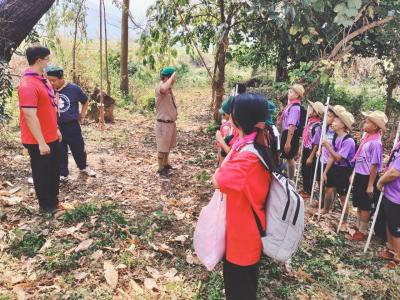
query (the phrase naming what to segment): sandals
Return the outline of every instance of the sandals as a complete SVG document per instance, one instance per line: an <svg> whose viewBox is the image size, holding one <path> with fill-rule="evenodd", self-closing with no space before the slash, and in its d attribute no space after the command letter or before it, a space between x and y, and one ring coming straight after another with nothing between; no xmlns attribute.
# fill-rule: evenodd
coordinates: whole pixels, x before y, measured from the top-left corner
<svg viewBox="0 0 400 300"><path fill-rule="evenodd" d="M378 257L382 259L389 260L393 260L395 256L394 257L394 253L393 253L388 249L384 249L386 250L379 251L377 254Z"/></svg>

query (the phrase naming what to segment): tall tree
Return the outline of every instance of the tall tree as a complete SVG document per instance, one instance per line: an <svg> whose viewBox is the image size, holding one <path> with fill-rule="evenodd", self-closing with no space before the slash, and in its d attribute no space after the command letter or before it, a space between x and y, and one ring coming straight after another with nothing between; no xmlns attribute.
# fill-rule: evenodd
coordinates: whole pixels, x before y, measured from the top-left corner
<svg viewBox="0 0 400 300"><path fill-rule="evenodd" d="M122 12L121 29L121 44L120 67L120 89L123 94L127 95L129 92L129 87L128 66L128 53L129 33L128 28L129 16L129 12L130 0L123 0Z"/></svg>
<svg viewBox="0 0 400 300"><path fill-rule="evenodd" d="M9 61L13 53L44 14L48 11L55 1L56 0L38 0L34 1L18 0L0 0L0 58Z"/></svg>

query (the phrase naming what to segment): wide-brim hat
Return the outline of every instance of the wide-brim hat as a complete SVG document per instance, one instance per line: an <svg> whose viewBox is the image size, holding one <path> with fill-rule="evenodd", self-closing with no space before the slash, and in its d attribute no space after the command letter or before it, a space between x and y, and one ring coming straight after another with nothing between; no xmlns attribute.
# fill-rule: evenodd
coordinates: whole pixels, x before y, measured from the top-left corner
<svg viewBox="0 0 400 300"><path fill-rule="evenodd" d="M353 125L355 121L354 116L349 112L345 110L343 111L337 111L337 114L335 113L337 117L341 120L348 129L351 130Z"/></svg>
<svg viewBox="0 0 400 300"><path fill-rule="evenodd" d="M329 106L329 108L337 117L339 113L342 112L346 111L346 108L344 106L340 105L337 105L333 106Z"/></svg>
<svg viewBox="0 0 400 300"><path fill-rule="evenodd" d="M323 103L322 105L322 103L318 101L314 102L308 101L308 102L315 112L321 117L323 117L325 112L325 107Z"/></svg>
<svg viewBox="0 0 400 300"><path fill-rule="evenodd" d="M386 130L386 125L388 121L388 118L384 112L380 111L369 111L367 112L362 112L362 115L366 117L382 130Z"/></svg>
<svg viewBox="0 0 400 300"><path fill-rule="evenodd" d="M295 84L289 89L291 89L297 93L295 94L297 94L302 98L304 98L305 90L303 86L299 84Z"/></svg>

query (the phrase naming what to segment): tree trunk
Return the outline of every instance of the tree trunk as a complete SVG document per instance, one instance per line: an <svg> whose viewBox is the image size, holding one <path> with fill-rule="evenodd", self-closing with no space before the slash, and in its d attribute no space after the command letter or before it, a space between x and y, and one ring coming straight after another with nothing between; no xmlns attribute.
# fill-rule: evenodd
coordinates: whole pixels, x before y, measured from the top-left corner
<svg viewBox="0 0 400 300"><path fill-rule="evenodd" d="M129 9L129 0L124 0L123 3L122 11L121 34L121 44L120 67L120 89L123 94L127 95L129 93L129 89L128 66L128 48L129 36L128 31Z"/></svg>
<svg viewBox="0 0 400 300"><path fill-rule="evenodd" d="M34 1L18 0L0 0L0 58L9 61L13 53L19 46L43 15L48 11L55 1L56 0L38 0Z"/></svg>
<svg viewBox="0 0 400 300"><path fill-rule="evenodd" d="M213 116L215 121L219 121L220 119L219 109L222 103L222 101L225 91L224 87L225 79L226 54L229 42L228 37L228 31L224 36L220 43L216 58L216 75L214 78L214 82L215 96L213 110Z"/></svg>
<svg viewBox="0 0 400 300"><path fill-rule="evenodd" d="M396 131L398 124L400 120L400 103L393 98L393 91L398 85L400 81L400 64L393 70L393 73L389 76L387 80L388 82L386 90L387 96L387 100L385 110L385 112L388 118L388 122L387 127L388 128L385 140L389 142L389 143L395 139Z"/></svg>
<svg viewBox="0 0 400 300"><path fill-rule="evenodd" d="M78 80L76 72L76 61L77 43L77 39L80 15L84 4L84 0L82 0L75 18L74 29L73 49L72 52L72 77L73 83L78 83Z"/></svg>
<svg viewBox="0 0 400 300"><path fill-rule="evenodd" d="M288 80L288 75L287 62L289 53L288 51L288 47L287 43L285 39L282 39L282 43L279 48L278 59L277 63L276 64L276 74L275 78L277 82L284 82Z"/></svg>

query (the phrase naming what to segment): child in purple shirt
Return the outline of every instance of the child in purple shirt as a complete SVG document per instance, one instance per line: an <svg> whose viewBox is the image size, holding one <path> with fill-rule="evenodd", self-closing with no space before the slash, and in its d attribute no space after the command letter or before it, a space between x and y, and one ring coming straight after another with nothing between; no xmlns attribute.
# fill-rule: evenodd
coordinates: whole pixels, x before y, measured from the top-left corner
<svg viewBox="0 0 400 300"><path fill-rule="evenodd" d="M400 187L400 141L394 149L390 157L387 170L377 183L377 188L382 191L384 186L384 195L382 204L383 206L383 211L387 224L386 229L389 249L382 251L378 255L383 258L392 260L388 266L390 267L394 267L399 264L400 260Z"/></svg>
<svg viewBox="0 0 400 300"><path fill-rule="evenodd" d="M286 159L287 161L287 171L289 179L294 179L295 169L295 159L294 159L298 152L299 148L299 141L301 133L299 129L301 121L301 101L304 96L305 91L303 86L296 84L289 89L288 94L288 104L282 113L278 121L278 123L282 125L281 144L280 148L281 150L281 158Z"/></svg>
<svg viewBox="0 0 400 300"><path fill-rule="evenodd" d="M359 148L354 158L355 164L355 175L353 183L353 206L358 208L357 217L356 232L351 236L347 236L348 239L354 241L361 241L365 239L368 233L368 227L371 211L374 209L379 197L379 191L374 187L378 179L378 174L382 169L382 164L383 148L381 140L381 131L385 131L385 126L387 122L387 116L382 112L377 111L369 113L362 113L366 118L362 128L365 133Z"/></svg>
<svg viewBox="0 0 400 300"><path fill-rule="evenodd" d="M303 189L300 193L304 199L309 198L311 193L313 178L314 173L316 164L316 153L318 149L321 137L321 119L324 114L324 105L320 102L309 102L311 109L309 118L303 132L303 144L302 163L301 168L303 180Z"/></svg>
<svg viewBox="0 0 400 300"><path fill-rule="evenodd" d="M340 110L336 110L333 106L332 110L336 116L332 124L332 128L336 134L331 142L325 139L321 144L330 152L330 157L325 168L323 176L326 188L324 203L324 209L323 213L328 213L333 202L335 190L339 195L343 206L348 188L350 177L353 169L351 164L355 151L355 141L349 136L348 131L350 131L355 119L352 114L346 111Z"/></svg>

